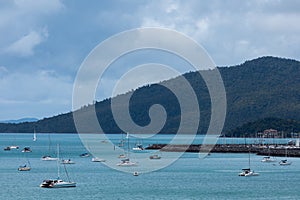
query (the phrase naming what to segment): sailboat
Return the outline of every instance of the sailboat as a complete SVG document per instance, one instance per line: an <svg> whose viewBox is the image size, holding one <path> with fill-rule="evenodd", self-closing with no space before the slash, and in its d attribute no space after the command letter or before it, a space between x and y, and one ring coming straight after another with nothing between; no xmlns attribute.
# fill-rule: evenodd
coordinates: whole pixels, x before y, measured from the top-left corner
<svg viewBox="0 0 300 200"><path fill-rule="evenodd" d="M122 138L119 143L118 145L119 147L123 147L125 142L124 138L123 137L123 133L121 133L122 137Z"/></svg>
<svg viewBox="0 0 300 200"><path fill-rule="evenodd" d="M260 174L253 171L255 170L251 170L250 165L250 153L249 151L249 155L248 164L249 168L242 169L242 172L238 174L240 175L238 176L246 176L244 177L249 176L257 176Z"/></svg>
<svg viewBox="0 0 300 200"><path fill-rule="evenodd" d="M37 140L36 133L35 129L34 128L33 141L36 141Z"/></svg>
<svg viewBox="0 0 300 200"><path fill-rule="evenodd" d="M127 150L127 158L122 159L120 163L117 164L117 166L126 167L137 166L137 163L135 162L131 162L129 156L129 147L130 149L129 144L129 134L128 132L126 136L128 145Z"/></svg>
<svg viewBox="0 0 300 200"><path fill-rule="evenodd" d="M68 179L68 181L63 181L65 180L60 179L60 173L59 156L59 145L57 145L57 153L58 157L57 164L57 174L58 178L56 179L48 179L43 181L40 185L40 187L47 188L61 188L72 187L76 187L76 182L71 182L66 169L65 165L64 164L64 169Z"/></svg>
<svg viewBox="0 0 300 200"><path fill-rule="evenodd" d="M276 162L276 159L275 158L271 158L270 153L270 149L268 149L269 155L264 157L263 158L261 161L262 162Z"/></svg>
<svg viewBox="0 0 300 200"><path fill-rule="evenodd" d="M264 158L260 161L263 162L276 162L276 159L270 157L270 156L267 156L263 157Z"/></svg>
<svg viewBox="0 0 300 200"><path fill-rule="evenodd" d="M279 165L283 166L287 165L291 165L293 163L287 160L287 146L285 149L285 159L281 160L279 163Z"/></svg>
<svg viewBox="0 0 300 200"><path fill-rule="evenodd" d="M54 158L49 155L50 153L51 144L50 135L48 135L49 143L48 148L48 152L49 154L48 155L44 155L41 159L41 160L46 161L54 161L58 160L58 158Z"/></svg>
<svg viewBox="0 0 300 200"><path fill-rule="evenodd" d="M29 160L27 160L27 164L22 165L18 167L18 171L30 171L31 170L31 166Z"/></svg>

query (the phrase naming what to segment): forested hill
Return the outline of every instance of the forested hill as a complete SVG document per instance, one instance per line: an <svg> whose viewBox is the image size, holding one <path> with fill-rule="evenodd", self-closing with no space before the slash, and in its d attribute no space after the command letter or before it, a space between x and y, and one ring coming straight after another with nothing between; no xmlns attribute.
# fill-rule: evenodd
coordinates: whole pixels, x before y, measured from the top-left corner
<svg viewBox="0 0 300 200"><path fill-rule="evenodd" d="M229 133L247 123L262 120L266 118L279 118L287 122L292 120L295 125L300 119L300 62L294 60L274 57L261 57L236 66L218 68L221 74L223 79L227 97L227 115L224 128L224 132ZM152 84L135 90L130 102L130 112L133 119L136 123L142 126L147 125L150 121L148 114L149 107L154 104L160 104L164 106L167 112L167 122L160 133L176 133L179 125L181 112L179 104L174 95L165 87L158 84ZM35 129L40 132L74 133L76 130L74 125L72 112L44 119L34 122L30 122L15 124L0 124L0 132L31 132ZM205 133L209 124L211 105L208 91L204 82L199 73L194 72L190 72L183 75L190 83L195 91L199 100L199 107L201 111L201 118L198 133ZM121 131L116 124L113 119L110 107L111 98L100 102L95 105L99 122L105 133L117 133ZM165 85L175 85L179 90L181 86L178 82L178 77L164 82ZM88 120L88 114L91 106L87 106L76 112L81 113L86 116L84 120ZM114 98L121 98L125 95L120 95ZM201 73L210 73L208 70ZM234 135L240 135L236 131Z"/></svg>

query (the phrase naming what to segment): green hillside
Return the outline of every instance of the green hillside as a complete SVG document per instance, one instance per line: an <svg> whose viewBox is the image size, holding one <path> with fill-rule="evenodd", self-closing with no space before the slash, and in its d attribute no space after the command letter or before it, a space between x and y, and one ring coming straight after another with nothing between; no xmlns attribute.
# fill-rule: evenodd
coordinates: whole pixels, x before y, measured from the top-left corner
<svg viewBox="0 0 300 200"><path fill-rule="evenodd" d="M227 115L223 131L228 134L241 135L245 133L246 129L236 129L247 123L257 121L261 121L261 123L266 123L266 127L273 125L264 121L265 118L279 118L287 122L296 121L300 121L300 62L294 60L274 57L261 57L236 66L218 68L222 76L226 90L227 100ZM165 109L167 113L167 121L160 133L176 133L179 127L181 111L179 104L174 94L165 87L158 84L152 84L133 91L133 95L130 101L130 113L132 118L136 124L143 126L147 125L151 121L148 115L149 107L154 104L161 104ZM72 112L40 120L36 122L29 122L17 124L0 124L0 132L32 132L34 128L39 132L75 133L76 131L74 124ZM206 133L210 118L211 103L207 88L201 76L195 72L190 72L182 75L189 81L198 97L201 118L199 125L198 133ZM95 104L98 120L105 133L119 133L121 131L114 121L110 107L111 99L107 99ZM163 82L166 86L171 85L179 89L183 87L178 81L179 77ZM81 113L85 120L89 120L91 106L87 106L76 112ZM120 95L114 98L123 98L128 94ZM190 108L185 112L192 113L194 109ZM202 71L202 73L212 73L209 71ZM251 129L250 132L257 131L257 129Z"/></svg>

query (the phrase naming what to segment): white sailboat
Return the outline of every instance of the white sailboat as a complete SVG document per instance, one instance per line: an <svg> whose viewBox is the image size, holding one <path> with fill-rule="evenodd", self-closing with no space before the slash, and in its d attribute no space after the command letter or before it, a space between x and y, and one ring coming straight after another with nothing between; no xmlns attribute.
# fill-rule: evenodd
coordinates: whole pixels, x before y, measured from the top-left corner
<svg viewBox="0 0 300 200"><path fill-rule="evenodd" d="M58 157L57 164L57 174L58 178L56 179L48 179L43 181L40 185L40 187L47 188L61 188L72 187L76 187L76 182L71 182L66 169L66 168L64 164L64 169L68 179L68 181L63 181L65 180L60 179L60 173L59 156L59 145L57 145L57 152Z"/></svg>
<svg viewBox="0 0 300 200"><path fill-rule="evenodd" d="M263 157L264 158L260 161L263 162L276 162L276 159L270 157L270 156L267 156Z"/></svg>
<svg viewBox="0 0 300 200"><path fill-rule="evenodd" d="M281 160L279 163L279 165L284 166L293 164L292 163L292 162L287 160L287 146L285 149L285 159Z"/></svg>
<svg viewBox="0 0 300 200"><path fill-rule="evenodd" d="M260 174L253 171L255 170L251 170L250 165L250 151L249 153L248 164L249 168L242 169L242 172L238 174L240 175L238 176L246 176L244 177L253 176L257 176Z"/></svg>
<svg viewBox="0 0 300 200"><path fill-rule="evenodd" d="M267 163L272 162L276 162L276 158L272 157L274 158L271 158L270 153L270 148L268 148L268 153L269 151L268 156L262 157L264 158L260 161L263 162Z"/></svg>
<svg viewBox="0 0 300 200"><path fill-rule="evenodd" d="M30 171L31 170L31 166L29 160L27 160L27 163L18 167L18 171Z"/></svg>
<svg viewBox="0 0 300 200"><path fill-rule="evenodd" d="M117 166L126 167L137 166L137 163L135 162L130 161L129 154L129 147L130 149L129 140L129 134L128 132L126 136L128 145L127 146L127 158L122 159L121 162L118 163Z"/></svg>
<svg viewBox="0 0 300 200"><path fill-rule="evenodd" d="M36 132L34 128L33 141L36 141L37 139Z"/></svg>
<svg viewBox="0 0 300 200"><path fill-rule="evenodd" d="M44 155L41 159L41 160L46 161L54 161L58 160L58 158L52 157L50 156L50 152L51 144L50 135L48 135L49 144L48 147L48 155Z"/></svg>

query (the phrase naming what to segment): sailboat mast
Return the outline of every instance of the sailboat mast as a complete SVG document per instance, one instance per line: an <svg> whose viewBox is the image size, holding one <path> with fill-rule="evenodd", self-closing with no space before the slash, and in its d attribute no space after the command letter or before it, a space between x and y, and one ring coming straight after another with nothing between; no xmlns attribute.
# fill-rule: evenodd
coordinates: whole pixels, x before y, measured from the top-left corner
<svg viewBox="0 0 300 200"><path fill-rule="evenodd" d="M50 153L51 141L50 134L48 134L48 155L50 155Z"/></svg>
<svg viewBox="0 0 300 200"><path fill-rule="evenodd" d="M250 150L249 153L249 157L248 161L249 169L251 169L250 162Z"/></svg>
<svg viewBox="0 0 300 200"><path fill-rule="evenodd" d="M127 156L129 159L129 147L130 149L129 140L129 134L128 132L126 136L127 140Z"/></svg>
<svg viewBox="0 0 300 200"><path fill-rule="evenodd" d="M70 179L66 168L65 163L63 163L65 172L68 179L68 182L70 182Z"/></svg>
<svg viewBox="0 0 300 200"><path fill-rule="evenodd" d="M60 161L59 156L59 144L57 144L57 161L58 175L58 180L60 176L60 172L59 159Z"/></svg>

